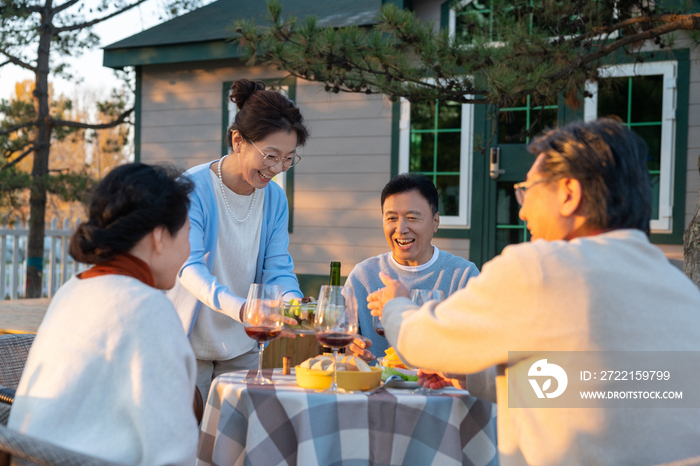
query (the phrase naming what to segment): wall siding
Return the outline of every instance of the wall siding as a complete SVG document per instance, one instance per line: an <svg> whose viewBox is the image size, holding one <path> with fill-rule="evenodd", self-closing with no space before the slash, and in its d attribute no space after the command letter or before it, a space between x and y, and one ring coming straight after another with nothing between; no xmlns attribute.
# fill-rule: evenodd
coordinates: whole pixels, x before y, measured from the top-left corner
<svg viewBox="0 0 700 466"><path fill-rule="evenodd" d="M304 160L294 169L294 226L289 248L298 274L327 275L330 261L342 261L341 275L347 276L356 264L369 257L389 251L382 228L379 196L382 188L390 178L391 142L391 104L384 96L325 92L322 85L298 80L295 99L311 132L307 145L298 151ZM233 67L223 61L180 65L144 66L142 88L141 160L145 163L169 162L184 169L218 158L221 147L223 82L242 77L263 79L282 76L277 72L262 68ZM469 258L469 240L435 238L435 245L454 254Z"/></svg>
<svg viewBox="0 0 700 466"><path fill-rule="evenodd" d="M692 218L698 199L698 194L700 187L700 174L698 164L698 158L700 155L700 50L691 48L690 57L690 81L688 109L688 141L686 182L685 225L686 229ZM678 108L682 108L683 102L678 102Z"/></svg>
<svg viewBox="0 0 700 466"><path fill-rule="evenodd" d="M426 22L432 22L436 33L439 32L441 24L441 5L446 0L413 0L412 7L413 5L413 10L418 18Z"/></svg>
<svg viewBox="0 0 700 466"><path fill-rule="evenodd" d="M694 43L683 38L681 46L690 48L689 102L677 102L677 107L681 112L686 104L688 111L688 135L687 154L677 154L677 156L685 156L687 161L685 196L685 218L684 225L686 229L692 218L698 199L698 193L700 186L700 173L698 169L698 157L700 153L700 49L693 47ZM683 260L683 253L682 246L676 246L673 250L665 251L668 257Z"/></svg>
<svg viewBox="0 0 700 466"><path fill-rule="evenodd" d="M311 138L301 153L304 159L295 171L295 195L294 232L290 237L290 251L295 262L295 268L299 274L327 274L330 261L341 261L341 275L346 276L359 261L388 250L382 234L379 194L390 176L391 122L391 104L381 96L342 93L336 94L327 93L320 84L298 81L297 86L297 102L311 131Z"/></svg>

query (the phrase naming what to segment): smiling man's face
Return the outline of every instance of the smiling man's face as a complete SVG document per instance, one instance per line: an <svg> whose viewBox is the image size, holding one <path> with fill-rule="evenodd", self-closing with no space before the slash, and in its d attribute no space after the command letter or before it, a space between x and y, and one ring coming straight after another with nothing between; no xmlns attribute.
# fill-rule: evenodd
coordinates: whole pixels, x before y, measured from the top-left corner
<svg viewBox="0 0 700 466"><path fill-rule="evenodd" d="M383 227L386 239L391 249L394 259L400 264L408 266L415 266L424 264L432 258L433 252L431 240L439 225L439 213L433 215L428 201L422 196L418 190L412 190L391 195L385 199L383 207Z"/></svg>

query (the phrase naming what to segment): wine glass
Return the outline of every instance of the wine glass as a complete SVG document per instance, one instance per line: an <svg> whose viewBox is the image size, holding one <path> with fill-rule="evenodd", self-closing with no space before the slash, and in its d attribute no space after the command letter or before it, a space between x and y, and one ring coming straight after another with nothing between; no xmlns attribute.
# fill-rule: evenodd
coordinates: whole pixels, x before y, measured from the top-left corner
<svg viewBox="0 0 700 466"><path fill-rule="evenodd" d="M335 286L325 285L320 288L315 317L315 331L317 339L322 345L331 347L333 351L333 369L332 383L329 389L323 391L323 393L332 394L344 393L346 391L337 387L337 375L336 366L338 349L351 343L355 338L358 328L357 308L353 290L350 286Z"/></svg>
<svg viewBox="0 0 700 466"><path fill-rule="evenodd" d="M429 301L434 300L439 302L444 300L444 292L441 290L433 290L415 289L411 291L411 299L416 305L420 306ZM420 387L410 392L414 394L428 395L435 391L424 386Z"/></svg>
<svg viewBox="0 0 700 466"><path fill-rule="evenodd" d="M372 321L373 327L375 331L379 336L384 337L385 337L385 331L382 324L381 323L381 318L378 316L372 316Z"/></svg>
<svg viewBox="0 0 700 466"><path fill-rule="evenodd" d="M439 302L444 300L444 292L441 290L435 290L415 289L411 291L411 300L419 306L421 306L428 301L435 300Z"/></svg>
<svg viewBox="0 0 700 466"><path fill-rule="evenodd" d="M274 339L280 335L284 327L283 312L283 303L280 285L260 284L251 284L244 308L243 323L247 335L259 343L259 360L257 377L245 379L245 383L260 385L274 384L272 380L263 377L262 370L264 343Z"/></svg>

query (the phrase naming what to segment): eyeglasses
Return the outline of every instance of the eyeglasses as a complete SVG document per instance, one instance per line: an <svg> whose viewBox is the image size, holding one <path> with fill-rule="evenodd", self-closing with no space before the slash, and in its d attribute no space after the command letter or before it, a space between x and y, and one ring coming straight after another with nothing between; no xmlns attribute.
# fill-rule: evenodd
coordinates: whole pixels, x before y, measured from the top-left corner
<svg viewBox="0 0 700 466"><path fill-rule="evenodd" d="M550 178L544 178L533 182L527 183L529 182L522 182L514 184L514 188L516 199L519 205L523 204L526 191L531 188L538 184L543 182L550 181Z"/></svg>
<svg viewBox="0 0 700 466"><path fill-rule="evenodd" d="M277 165L282 160L283 168L284 170L288 170L297 164L298 164L302 157L295 153L294 155L286 157L276 156L272 154L266 154L256 146L254 142L250 141L253 146L258 150L263 157L263 162L265 166L270 167Z"/></svg>

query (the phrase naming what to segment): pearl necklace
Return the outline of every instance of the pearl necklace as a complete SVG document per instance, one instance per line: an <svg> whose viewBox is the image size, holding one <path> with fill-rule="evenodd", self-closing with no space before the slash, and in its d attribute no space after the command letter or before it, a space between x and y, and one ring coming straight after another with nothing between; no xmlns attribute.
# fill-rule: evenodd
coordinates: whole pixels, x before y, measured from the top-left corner
<svg viewBox="0 0 700 466"><path fill-rule="evenodd" d="M254 188L252 199L247 215L241 220L236 217L230 207L226 193L224 187L221 170L222 165L224 160L228 155L228 154L222 157L219 162L218 169L218 176L220 184L220 189L226 206L228 211L234 220L238 223L242 223L246 221L250 216L256 203L256 199L257 189Z"/></svg>

